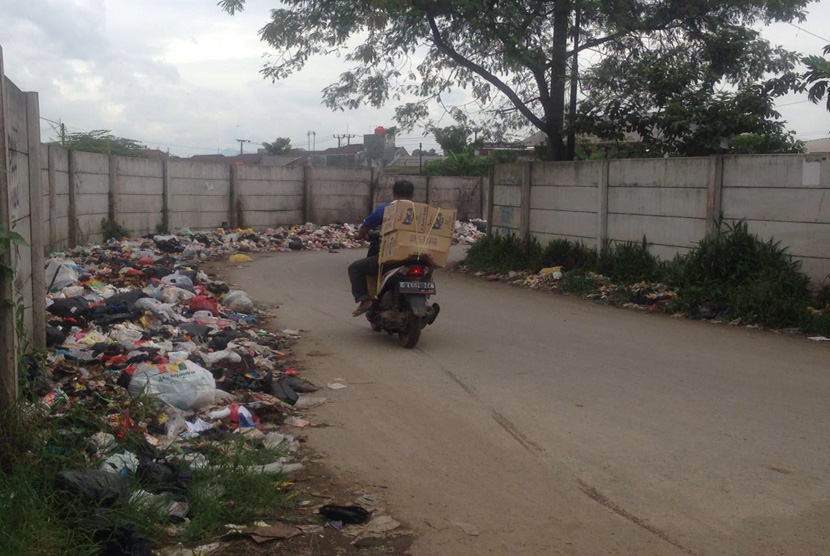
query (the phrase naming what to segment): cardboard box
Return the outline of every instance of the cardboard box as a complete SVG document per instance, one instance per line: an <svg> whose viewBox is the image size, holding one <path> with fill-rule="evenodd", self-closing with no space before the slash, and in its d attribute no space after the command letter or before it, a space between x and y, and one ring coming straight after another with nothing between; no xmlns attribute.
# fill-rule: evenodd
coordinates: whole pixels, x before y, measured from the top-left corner
<svg viewBox="0 0 830 556"><path fill-rule="evenodd" d="M424 263L434 267L442 267L446 266L452 241L450 238L405 231L399 231L385 235L381 247L380 260L383 264L401 262L419 256Z"/></svg>
<svg viewBox="0 0 830 556"><path fill-rule="evenodd" d="M426 225L432 227L431 232L425 229L424 232L428 232L439 237L452 238L457 215L457 210L453 209L447 209L429 206L428 211Z"/></svg>
<svg viewBox="0 0 830 556"><path fill-rule="evenodd" d="M429 208L426 204L409 201L397 201L385 207L381 231L383 235L400 231L416 232L421 232L424 230L428 209Z"/></svg>

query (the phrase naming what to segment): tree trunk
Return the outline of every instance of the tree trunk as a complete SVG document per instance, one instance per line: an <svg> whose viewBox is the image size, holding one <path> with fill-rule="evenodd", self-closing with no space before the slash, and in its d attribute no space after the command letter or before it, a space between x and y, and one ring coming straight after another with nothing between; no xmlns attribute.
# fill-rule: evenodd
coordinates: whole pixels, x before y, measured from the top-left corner
<svg viewBox="0 0 830 556"><path fill-rule="evenodd" d="M570 2L558 1L555 6L553 24L554 32L552 50L550 108L551 115L548 134L550 141L550 154L552 160L565 160L567 154L565 144L563 140L565 107L565 92L567 79L567 51L569 35L569 25L572 6Z"/></svg>
<svg viewBox="0 0 830 556"><path fill-rule="evenodd" d="M574 54L571 61L569 121L569 127L567 141L567 160L575 160L576 134L574 127L576 116L578 87L579 67L578 52L580 27L581 23L581 12L579 8L575 9L573 33L573 48Z"/></svg>

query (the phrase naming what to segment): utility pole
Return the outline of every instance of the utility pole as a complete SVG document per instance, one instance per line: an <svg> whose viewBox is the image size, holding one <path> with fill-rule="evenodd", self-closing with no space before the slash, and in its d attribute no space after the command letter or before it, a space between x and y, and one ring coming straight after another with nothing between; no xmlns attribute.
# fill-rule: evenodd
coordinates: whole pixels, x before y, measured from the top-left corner
<svg viewBox="0 0 830 556"><path fill-rule="evenodd" d="M46 121L52 125L53 129L55 129L60 132L61 146L65 146L66 138L66 128L65 124L60 121L61 120L55 121L51 120L47 118L41 117L42 120ZM54 127L57 126L57 128Z"/></svg>
<svg viewBox="0 0 830 556"><path fill-rule="evenodd" d="M236 139L236 141L240 143L240 155L244 154L244 152L243 148L245 143L251 143L252 141L245 139Z"/></svg>
<svg viewBox="0 0 830 556"><path fill-rule="evenodd" d="M310 152L316 152L316 131L310 130L307 132L308 148Z"/></svg>
<svg viewBox="0 0 830 556"><path fill-rule="evenodd" d="M419 142L419 175L422 174L422 167L423 151L423 147L422 142Z"/></svg>
<svg viewBox="0 0 830 556"><path fill-rule="evenodd" d="M333 137L334 138L338 140L338 148L340 148L342 139L347 139L347 145L350 145L350 139L354 137L355 137L355 135L346 133L347 134L334 134Z"/></svg>

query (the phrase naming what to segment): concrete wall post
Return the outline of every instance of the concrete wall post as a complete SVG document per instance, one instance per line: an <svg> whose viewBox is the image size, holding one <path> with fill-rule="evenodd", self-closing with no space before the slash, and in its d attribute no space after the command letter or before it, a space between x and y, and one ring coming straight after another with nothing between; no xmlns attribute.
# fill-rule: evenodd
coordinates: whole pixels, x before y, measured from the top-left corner
<svg viewBox="0 0 830 556"><path fill-rule="evenodd" d="M493 228L494 206L495 174L495 165L491 164L489 168L487 204L485 216L487 223L487 234L492 236Z"/></svg>
<svg viewBox="0 0 830 556"><path fill-rule="evenodd" d="M530 217L531 195L531 181L533 162L525 162L523 166L523 173L521 189L520 235L522 239L529 239L530 235Z"/></svg>
<svg viewBox="0 0 830 556"><path fill-rule="evenodd" d="M302 168L304 169L303 176L303 224L307 223L311 221L313 207L312 198L312 166L307 165Z"/></svg>
<svg viewBox="0 0 830 556"><path fill-rule="evenodd" d="M68 235L69 247L74 249L78 244L78 227L79 225L77 211L77 201L76 197L77 187L76 166L77 168L76 151L70 148L68 152L68 199L69 203L68 216Z"/></svg>
<svg viewBox="0 0 830 556"><path fill-rule="evenodd" d="M706 212L706 233L707 237L713 237L719 234L720 217L722 210L723 166L723 155L713 155L709 157L710 162Z"/></svg>
<svg viewBox="0 0 830 556"><path fill-rule="evenodd" d="M601 253L608 241L608 192L610 176L610 160L607 158L603 158L600 168L600 176L598 184L598 196L597 194L598 204L597 213L598 217L597 240L597 251Z"/></svg>
<svg viewBox="0 0 830 556"><path fill-rule="evenodd" d="M32 341L35 348L46 349L46 314L45 293L46 294L43 225L43 211L42 206L43 200L39 105L38 93L29 91L26 96L28 150L30 217L32 285L32 300L33 322Z"/></svg>
<svg viewBox="0 0 830 556"><path fill-rule="evenodd" d="M0 273L0 407L9 407L17 397L17 379L16 342L14 311L13 307L5 301L13 300L13 280ZM0 46L0 229L11 230L11 223L9 199L9 157L6 128L8 117L5 94L5 78L2 51ZM12 266L12 250L7 250L0 259L3 265Z"/></svg>
<svg viewBox="0 0 830 556"><path fill-rule="evenodd" d="M240 216L241 211L237 208L238 198L237 190L238 184L238 166L234 164L230 166L229 208L229 223L231 229L235 229L241 227Z"/></svg>
<svg viewBox="0 0 830 556"><path fill-rule="evenodd" d="M163 160L163 179L162 193L163 197L162 202L162 226L165 233L170 233L170 183L169 160Z"/></svg>

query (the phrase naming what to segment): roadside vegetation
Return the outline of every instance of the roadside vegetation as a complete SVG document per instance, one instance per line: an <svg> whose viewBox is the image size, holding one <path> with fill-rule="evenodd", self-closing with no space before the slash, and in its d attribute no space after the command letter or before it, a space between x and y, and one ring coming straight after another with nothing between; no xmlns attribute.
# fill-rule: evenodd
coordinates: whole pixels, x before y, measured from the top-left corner
<svg viewBox="0 0 830 556"><path fill-rule="evenodd" d="M176 474L175 485L164 484L164 498L158 499L159 487L153 479L140 473L122 472L121 490L109 482L90 488L86 495L66 490L59 477L61 471L95 469L104 455L89 442L95 433L116 433L95 408L72 404L65 413L50 416L36 399L24 396L13 406L0 412L0 553L20 555L80 555L121 552L106 552L109 543L143 554L152 546L204 543L226 533L225 524L248 524L260 519L291 516L294 503L290 485L280 473L263 473L254 467L277 461L286 455L285 450L265 448L241 436L207 442L199 439L180 445L181 455L200 453L199 464L182 463ZM164 415L152 399L139 397L131 402L124 412L133 423L132 428L120 431L106 453L136 452L143 463L154 461L153 448L147 444L142 430L158 428L159 417ZM188 501L191 520L171 516L168 507L172 500Z"/></svg>
<svg viewBox="0 0 830 556"><path fill-rule="evenodd" d="M775 328L797 327L808 333L830 335L830 284L824 284L816 292L800 268L800 262L793 260L786 248L773 240L763 241L749 231L745 222L723 224L717 236L700 241L692 250L669 261L663 261L649 251L647 242L610 244L600 252L579 242L558 238L544 247L534 240L526 241L514 237L493 236L481 240L469 248L466 264L470 271L501 274L528 271L535 274L546 268L561 267L562 275L550 289L586 296L607 298L612 303L624 304L635 301L645 287L670 293L660 310L700 318L714 318Z"/></svg>

